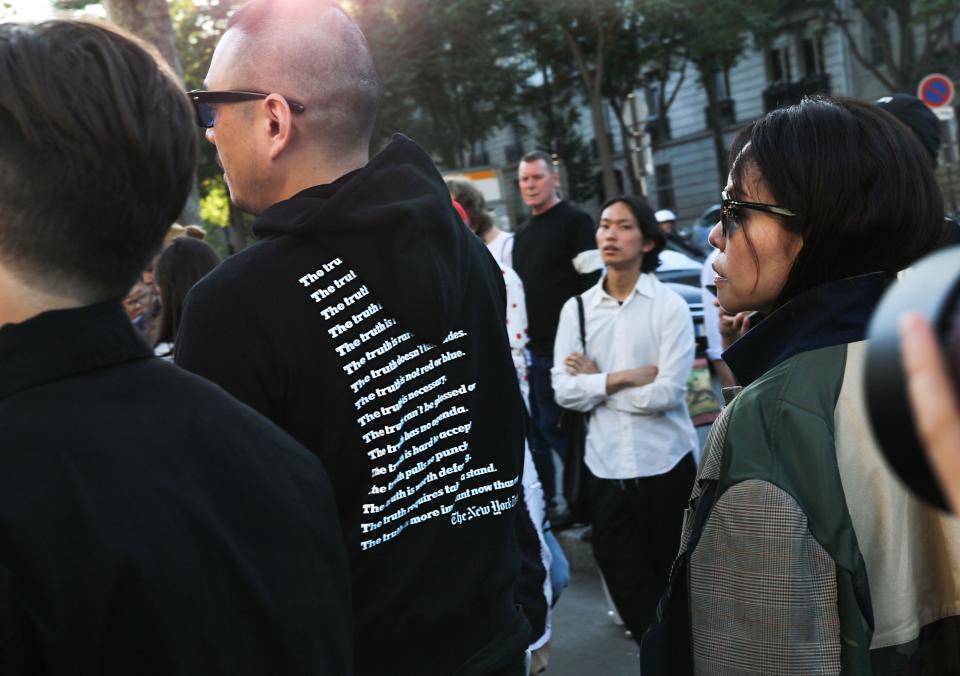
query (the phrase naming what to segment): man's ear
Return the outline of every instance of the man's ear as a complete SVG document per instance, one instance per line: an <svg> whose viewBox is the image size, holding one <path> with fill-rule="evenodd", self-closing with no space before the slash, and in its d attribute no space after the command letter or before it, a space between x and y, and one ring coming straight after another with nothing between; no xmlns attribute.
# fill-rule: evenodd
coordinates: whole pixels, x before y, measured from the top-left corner
<svg viewBox="0 0 960 676"><path fill-rule="evenodd" d="M269 159L276 159L291 144L293 133L293 127L292 123L293 113L287 101L281 96L277 94L271 94L264 100L262 109L265 115L268 126L269 140Z"/></svg>

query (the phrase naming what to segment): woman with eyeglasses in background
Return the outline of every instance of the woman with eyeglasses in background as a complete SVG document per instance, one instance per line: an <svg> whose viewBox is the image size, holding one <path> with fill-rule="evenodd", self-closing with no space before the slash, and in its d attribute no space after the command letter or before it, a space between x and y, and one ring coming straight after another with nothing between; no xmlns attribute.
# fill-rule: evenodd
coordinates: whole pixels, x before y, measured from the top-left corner
<svg viewBox="0 0 960 676"><path fill-rule="evenodd" d="M643 674L960 674L960 524L914 500L886 467L870 431L861 385L867 323L885 288L897 275L944 239L943 201L923 149L905 126L877 106L849 99L816 97L766 115L740 131L732 146L730 176L722 196L722 216L709 238L720 251L714 264L719 302L727 312L759 311L764 317L722 355L742 387L713 426L684 523L681 550L656 624L643 640Z"/></svg>

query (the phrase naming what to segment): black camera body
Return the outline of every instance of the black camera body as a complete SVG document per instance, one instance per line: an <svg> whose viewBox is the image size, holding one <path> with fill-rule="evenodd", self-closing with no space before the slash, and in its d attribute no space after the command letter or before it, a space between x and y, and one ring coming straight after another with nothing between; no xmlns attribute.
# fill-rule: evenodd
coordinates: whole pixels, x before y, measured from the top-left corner
<svg viewBox="0 0 960 676"><path fill-rule="evenodd" d="M900 317L908 311L918 313L929 321L935 332L945 355L954 388L960 396L960 246L954 246L931 254L906 271L900 280L887 291L872 318L868 332L869 343L866 360L865 385L869 417L878 445L894 471L918 497L945 511L950 510L928 461L913 421L902 360L898 328Z"/></svg>

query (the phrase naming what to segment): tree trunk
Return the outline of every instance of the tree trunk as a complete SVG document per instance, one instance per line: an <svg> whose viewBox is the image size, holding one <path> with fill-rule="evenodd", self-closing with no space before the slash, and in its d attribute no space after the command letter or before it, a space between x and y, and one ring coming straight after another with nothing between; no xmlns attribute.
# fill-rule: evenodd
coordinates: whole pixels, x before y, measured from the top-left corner
<svg viewBox="0 0 960 676"><path fill-rule="evenodd" d="M590 68L582 51L569 27L563 26L561 31L575 62L588 97L601 171L604 199L610 199L618 194L613 164L612 151L610 145L603 113L603 98L601 88L603 73L603 35L601 30L598 36L597 58L594 73Z"/></svg>
<svg viewBox="0 0 960 676"><path fill-rule="evenodd" d="M617 195L618 191L613 164L613 155L605 121L603 113L603 97L598 91L591 91L590 100L591 117L595 134L601 171L604 199L611 199Z"/></svg>
<svg viewBox="0 0 960 676"><path fill-rule="evenodd" d="M715 72L709 71L701 71L704 75L702 79L708 100L709 129L712 135L721 190L726 186L729 171L728 160L728 150L724 139L720 116L719 102L716 89Z"/></svg>
<svg viewBox="0 0 960 676"><path fill-rule="evenodd" d="M549 152L554 153L559 159L563 159L558 136L558 132L554 110L551 78L547 66L541 61L539 66L543 80L543 84L542 88L543 96L544 111L547 129L547 134L550 139L551 146Z"/></svg>
<svg viewBox="0 0 960 676"><path fill-rule="evenodd" d="M167 0L101 0L108 19L112 22L155 46L164 59L181 81L183 80L183 70L179 58L176 37L169 11Z"/></svg>
<svg viewBox="0 0 960 676"><path fill-rule="evenodd" d="M623 145L628 177L630 182L632 195L644 196L644 194L641 181L635 170L635 165L632 155L633 138L632 131L625 121L625 105L611 97L609 101L616 115L621 134L622 144Z"/></svg>
<svg viewBox="0 0 960 676"><path fill-rule="evenodd" d="M183 70L179 57L176 36L166 0L102 0L102 4L110 21L154 46L179 80L184 83ZM201 220L199 214L199 192L195 181L178 221L187 224L198 224Z"/></svg>

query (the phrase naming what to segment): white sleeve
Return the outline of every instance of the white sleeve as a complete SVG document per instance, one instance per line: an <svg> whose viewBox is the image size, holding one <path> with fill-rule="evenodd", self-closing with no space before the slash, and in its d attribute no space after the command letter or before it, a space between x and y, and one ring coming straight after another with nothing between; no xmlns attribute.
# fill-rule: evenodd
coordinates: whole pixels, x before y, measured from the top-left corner
<svg viewBox="0 0 960 676"><path fill-rule="evenodd" d="M579 253L573 258L571 262L575 270L580 274L588 274L603 269L603 259L598 249L590 249Z"/></svg>
<svg viewBox="0 0 960 676"><path fill-rule="evenodd" d="M554 348L554 364L550 374L557 404L563 408L584 412L588 412L607 399L606 388L606 373L573 375L568 374L564 365L565 358L574 352L583 352L585 348L581 345L576 297L567 300L561 311Z"/></svg>
<svg viewBox="0 0 960 676"><path fill-rule="evenodd" d="M713 283L715 275L712 265L718 254L718 250L714 249L704 262L701 277L701 288L704 318L704 329L707 341L706 356L711 361L721 360L723 351L722 338L719 328L719 309L715 304L716 297L706 289L706 285Z"/></svg>
<svg viewBox="0 0 960 676"><path fill-rule="evenodd" d="M609 397L606 404L609 408L629 413L650 414L665 412L681 404L685 399L688 379L691 372L695 350L695 341L691 314L683 298L671 292L659 304L662 309L654 315L654 320L659 324L659 346L656 366L658 371L655 381L646 385L624 389Z"/></svg>

